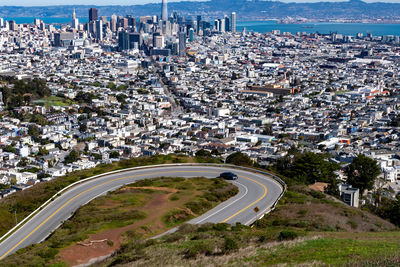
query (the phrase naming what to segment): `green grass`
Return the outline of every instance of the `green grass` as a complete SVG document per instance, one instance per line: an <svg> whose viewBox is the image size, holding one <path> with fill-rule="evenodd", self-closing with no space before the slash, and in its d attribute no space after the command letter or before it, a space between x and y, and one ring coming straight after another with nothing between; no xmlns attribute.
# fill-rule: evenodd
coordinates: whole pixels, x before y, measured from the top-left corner
<svg viewBox="0 0 400 267"><path fill-rule="evenodd" d="M120 202L123 206L137 207L145 204L148 197L148 193L155 192L150 190L146 190L146 192L141 193L142 190L138 190L138 192L134 194L126 194L120 193L112 194L109 198L114 201Z"/></svg>
<svg viewBox="0 0 400 267"><path fill-rule="evenodd" d="M193 212L187 205L193 201L203 200L208 202L206 207L211 208L238 192L238 189L225 181L220 179L194 178L190 179L184 178L163 177L152 179L142 180L126 186L120 190L95 199L75 212L71 218L65 222L45 241L39 244L31 246L20 251L16 254L11 255L2 261L3 266L23 266L27 265L44 266L57 263L56 255L63 249L80 241L86 240L89 236L106 230L120 228L145 220L154 211L148 208L147 204L156 199L157 206L162 205L159 201L164 194L175 194L173 190L163 191L163 188L185 188L180 195L179 201L165 202L161 212L159 210L156 218L151 217L149 222L144 221L140 227L132 229L131 233L127 233L128 240L139 238L144 239L152 235L163 232L172 227L180 224L194 217ZM208 201L202 197L215 191L224 192L224 196L214 201ZM193 207L199 214L206 211L203 207ZM160 223L164 224L164 228L159 228ZM153 187L151 189L137 187ZM162 187L156 191L155 187Z"/></svg>
<svg viewBox="0 0 400 267"><path fill-rule="evenodd" d="M193 218L194 216L190 214L187 210L181 209L174 209L163 216L163 221L168 228L171 228L180 224Z"/></svg>
<svg viewBox="0 0 400 267"><path fill-rule="evenodd" d="M117 266L127 264L138 266L261 266L281 265L295 266L299 265L310 266L323 266L327 265L338 266L398 266L400 259L398 252L400 247L400 234L393 225L364 211L349 207L336 201L329 197L315 192L305 186L298 185L290 187L280 202L278 208L250 227L240 225L234 226L226 224L182 225L178 232L166 236L151 243L146 243L139 239L133 239L128 241L115 256L97 266ZM186 207L196 211L201 201L197 198L187 203ZM179 218L179 211L174 211L170 216Z"/></svg>
<svg viewBox="0 0 400 267"><path fill-rule="evenodd" d="M159 240L153 240L149 243L136 239L124 244L119 252L113 257L96 266L112 266L122 264L131 263L137 266L158 266L162 265L179 266L268 266L276 265L301 266L378 266L375 259L381 259L384 263L400 262L398 252L400 248L400 232L364 233L330 233L321 236L321 233L290 232L293 238L298 234L301 236L297 239L287 238L281 238L282 234L278 228L260 229L256 227L252 228L241 226L230 226L207 224L202 226L190 225L185 225L177 232L166 236ZM396 263L388 266L398 266Z"/></svg>
<svg viewBox="0 0 400 267"><path fill-rule="evenodd" d="M38 184L26 190L15 193L10 196L0 200L0 236L4 235L10 229L15 226L14 211L16 211L19 222L20 221L27 216L59 191L71 184L80 180L107 172L119 170L134 167L160 164L193 162L194 158L176 155L156 155L158 156L134 158L128 160L124 160L110 164L102 164L92 169L79 171L71 173L66 176L57 178L48 182Z"/></svg>
<svg viewBox="0 0 400 267"><path fill-rule="evenodd" d="M317 262L330 265L341 266L354 261L356 263L361 259L364 261L380 257L385 257L397 254L400 247L398 240L386 239L382 242L381 237L387 236L387 233L378 233L372 234L378 238L377 240L367 238L361 233L355 236L357 239L323 238L301 242L294 245L280 245L271 250L268 248L259 248L255 256L245 257L244 261L253 262L263 266L278 264L286 264L293 265ZM399 239L400 233L392 233Z"/></svg>
<svg viewBox="0 0 400 267"><path fill-rule="evenodd" d="M33 102L38 103L44 103L46 107L57 106L69 106L75 104L75 102L69 99L64 98L55 96L49 96Z"/></svg>
<svg viewBox="0 0 400 267"><path fill-rule="evenodd" d="M350 91L344 90L339 90L341 91L336 91L335 94L337 95L342 94L344 94Z"/></svg>

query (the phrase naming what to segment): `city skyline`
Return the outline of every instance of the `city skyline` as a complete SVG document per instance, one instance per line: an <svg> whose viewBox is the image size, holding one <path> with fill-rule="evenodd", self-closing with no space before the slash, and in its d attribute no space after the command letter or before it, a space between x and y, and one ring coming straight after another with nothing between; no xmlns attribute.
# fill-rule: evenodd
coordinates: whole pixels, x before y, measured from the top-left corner
<svg viewBox="0 0 400 267"><path fill-rule="evenodd" d="M67 5L92 5L96 6L115 5L136 5L152 3L161 3L161 0L116 0L112 1L102 0L70 0ZM0 0L0 6L44 6L65 5L65 1L59 0L23 0L15 1L11 3L7 0ZM291 3L304 3L327 2L346 2L349 0L280 0L280 2ZM399 3L399 0L363 0L364 2L371 3L375 2L388 3ZM169 2L181 2L185 0L172 0ZM195 2L204 2L204 0L190 0Z"/></svg>

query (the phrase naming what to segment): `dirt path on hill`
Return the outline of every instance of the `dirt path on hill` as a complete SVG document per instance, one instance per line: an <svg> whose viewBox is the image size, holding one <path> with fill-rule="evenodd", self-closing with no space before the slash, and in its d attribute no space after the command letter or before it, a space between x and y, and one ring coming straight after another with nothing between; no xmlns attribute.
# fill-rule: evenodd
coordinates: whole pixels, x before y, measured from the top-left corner
<svg viewBox="0 0 400 267"><path fill-rule="evenodd" d="M176 202L172 204L169 200L169 196L179 191L175 189L159 187L127 187L119 190L140 189L148 189L168 192L168 194L156 194L142 207L135 208L138 210L147 211L148 216L145 219L131 225L120 228L106 230L96 234L91 235L88 239L61 250L58 256L60 260L67 263L71 266L81 265L88 263L91 259L103 257L111 254L120 248L123 235L126 232L133 229L137 229L137 232L146 234L153 233L158 233L162 230L165 230L165 227L161 220L161 216L169 209L179 203ZM147 226L144 230L141 226Z"/></svg>

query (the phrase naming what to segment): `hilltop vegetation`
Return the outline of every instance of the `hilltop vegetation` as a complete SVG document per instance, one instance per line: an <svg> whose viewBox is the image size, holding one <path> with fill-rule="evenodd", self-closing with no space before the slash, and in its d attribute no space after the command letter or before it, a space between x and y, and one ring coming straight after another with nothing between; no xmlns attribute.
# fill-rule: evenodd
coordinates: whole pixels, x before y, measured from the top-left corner
<svg viewBox="0 0 400 267"><path fill-rule="evenodd" d="M223 266L229 265L236 266L264 266L276 264L309 264L343 266L361 266L365 264L376 266L384 262L389 263L399 262L398 251L400 245L397 241L400 236L400 232L391 232L397 228L390 223L367 212L350 207L330 197L312 190L304 186L292 186L280 202L276 210L255 223L253 228L241 225L232 226L227 224L182 225L177 233L168 235L156 240L144 240L138 236L128 240L114 256L96 265L100 267L111 266Z"/></svg>
<svg viewBox="0 0 400 267"><path fill-rule="evenodd" d="M150 157L133 158L128 160L124 160L110 164L101 164L94 168L86 170L73 172L66 176L57 178L48 182L38 184L26 190L17 192L5 198L0 200L0 236L4 235L9 230L15 225L14 211L16 211L18 221L20 221L27 216L59 191L69 185L80 180L107 172L133 167L161 164L174 163L203 162L217 163L222 161L217 158L192 158L184 156L172 155L165 156L161 155L156 156Z"/></svg>
<svg viewBox="0 0 400 267"><path fill-rule="evenodd" d="M276 172L290 176L283 178L290 187L274 211L255 223L252 228L243 225L207 224L201 226L183 225L178 232L151 241L148 237L184 222L204 212L235 193L229 189L221 195L211 190L191 200L185 198L182 192L190 189L183 180L165 184L160 181L139 181L129 193L135 193L135 199L124 197L118 193L111 196L113 201L119 201L118 207L132 206L134 214L126 216L125 211L117 216L111 216L109 220L101 217L104 213L97 210L98 206L119 210L114 206L104 205L104 199L100 198L81 209L43 244L35 245L7 259L7 265L12 266L29 262L37 262L43 264L73 262L68 256L68 251L76 242L96 237L91 234L118 228L147 221L149 215L138 207L138 203L142 203L142 194L168 194L168 202L182 205L178 208L167 209L158 220L164 226L155 228L152 223L144 223L134 231L127 231L118 242L109 242L108 249L117 249L112 256L96 266L151 266L170 265L189 266L208 265L261 266L277 264L308 264L343 266L369 266L396 265L400 260L397 252L400 247L398 240L400 233L395 225L364 210L349 207L332 196L309 189L306 185L316 180L335 183L334 171L338 169L337 164L328 162L323 154L291 152L293 156L281 159L272 169ZM90 170L73 174L46 184L51 193L74 181L106 171L141 165L180 162L220 162L220 160L203 151L194 158L175 156L159 156L148 158L139 158L103 166ZM243 153L235 153L226 162L259 168ZM29 201L23 193L16 198L9 198L8 204L13 203L14 207L20 205L29 211ZM379 209L382 217L399 207L394 200L391 206L385 205ZM34 201L44 200L44 196L53 195L37 186ZM81 224L89 214L96 214L100 219L86 226ZM147 187L179 188L180 192L156 191ZM395 224L396 212L390 219ZM3 204L8 202L3 200L0 204L0 213ZM329 193L336 195L334 190Z"/></svg>
<svg viewBox="0 0 400 267"><path fill-rule="evenodd" d="M18 107L25 105L29 105L33 99L37 99L50 96L51 92L45 80L35 78L31 80L19 80L15 78L9 77L4 77L0 79L1 82L6 83L0 89L3 97L3 101L8 109L12 110L13 108Z"/></svg>
<svg viewBox="0 0 400 267"><path fill-rule="evenodd" d="M51 264L74 265L87 261L92 257L107 255L120 248L120 244L132 239L144 239L162 233L168 229L198 216L238 193L237 187L221 179L191 178L172 178L165 177L156 179L142 180L124 187L116 191L95 199L75 212L72 218L68 220L45 241L21 250L2 261L2 266L47 266Z"/></svg>

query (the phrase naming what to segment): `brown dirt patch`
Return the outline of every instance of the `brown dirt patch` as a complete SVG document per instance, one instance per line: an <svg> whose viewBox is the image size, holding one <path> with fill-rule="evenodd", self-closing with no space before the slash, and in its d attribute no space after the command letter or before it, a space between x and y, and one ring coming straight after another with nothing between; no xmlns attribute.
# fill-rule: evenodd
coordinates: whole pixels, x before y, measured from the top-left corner
<svg viewBox="0 0 400 267"><path fill-rule="evenodd" d="M121 204L116 201L108 199L106 199L100 206L99 204L99 208L103 209L107 209L116 208Z"/></svg>
<svg viewBox="0 0 400 267"><path fill-rule="evenodd" d="M119 190L140 189L147 189L170 192L167 194L153 194L150 200L143 207L134 207L138 210L147 212L148 215L145 219L131 225L120 228L106 230L99 233L90 235L90 237L84 241L73 245L61 250L58 256L60 260L67 263L72 266L88 263L92 259L109 255L120 248L124 233L134 229L139 233L146 235L155 235L165 231L167 227L162 223L161 218L165 213L186 201L186 199L182 199L179 201L169 201L169 196L179 191L171 188L149 187L128 187ZM111 201L108 205L115 205ZM191 196L186 197L190 198Z"/></svg>
<svg viewBox="0 0 400 267"><path fill-rule="evenodd" d="M128 186L128 187L121 188L120 191L126 191L132 189L147 189L159 191L165 191L170 193L174 193L178 192L178 190L173 188L163 187L151 187L153 186L145 187L132 187Z"/></svg>

